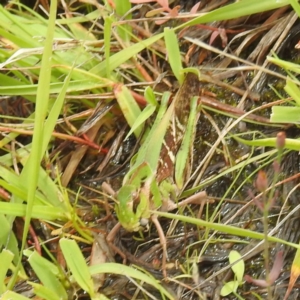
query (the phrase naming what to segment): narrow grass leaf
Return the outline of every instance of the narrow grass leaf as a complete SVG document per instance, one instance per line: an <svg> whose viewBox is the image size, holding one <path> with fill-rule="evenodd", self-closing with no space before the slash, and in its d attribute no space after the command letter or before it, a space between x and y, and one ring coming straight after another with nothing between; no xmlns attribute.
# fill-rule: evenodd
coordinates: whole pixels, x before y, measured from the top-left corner
<svg viewBox="0 0 300 300"><path fill-rule="evenodd" d="M184 172L185 172L188 161L190 150L194 135L195 135L195 123L197 119L197 107L198 97L193 97L190 102L190 114L189 116L185 134L180 148L176 156L175 173L175 180L178 187L180 190L183 186L184 182Z"/></svg>
<svg viewBox="0 0 300 300"><path fill-rule="evenodd" d="M67 217L67 213L63 210L53 207L46 206L34 205L32 209L32 218L48 220L49 221L58 219L56 220L66 221L71 219ZM11 216L15 216L24 217L26 216L27 208L27 204L15 203L0 202L0 211L4 214Z"/></svg>
<svg viewBox="0 0 300 300"><path fill-rule="evenodd" d="M110 55L110 49L111 45L110 43L111 37L111 33L113 20L111 16L108 16L104 18L104 50L106 66L106 76L107 78L111 78Z"/></svg>
<svg viewBox="0 0 300 300"><path fill-rule="evenodd" d="M2 295L1 296L1 300L28 300L30 299L26 297L16 293L12 291L8 291L6 292Z"/></svg>
<svg viewBox="0 0 300 300"><path fill-rule="evenodd" d="M147 102L148 103L154 106L158 106L158 102L157 101L154 93L152 88L150 86L146 87L146 88L144 92L144 96Z"/></svg>
<svg viewBox="0 0 300 300"><path fill-rule="evenodd" d="M286 87L285 85L284 89L293 99L296 103L297 106L300 107L300 91L298 86L293 82L289 76L288 76L286 80Z"/></svg>
<svg viewBox="0 0 300 300"><path fill-rule="evenodd" d="M32 282L28 282L33 288L33 290L36 296L40 297L40 299L49 300L60 300L67 299L69 298L65 298L61 295L56 294L53 290L43 285Z"/></svg>
<svg viewBox="0 0 300 300"><path fill-rule="evenodd" d="M105 296L105 295L97 293L98 294L94 294L96 295L90 300L111 300Z"/></svg>
<svg viewBox="0 0 300 300"><path fill-rule="evenodd" d="M300 107L284 106L273 106L272 108L272 112L270 117L270 121L276 123L292 123L299 124L300 122Z"/></svg>
<svg viewBox="0 0 300 300"><path fill-rule="evenodd" d="M151 105L147 105L144 109L136 119L133 124L128 134L126 135L125 140L136 130L140 131L139 130L140 127L141 129L143 125L148 118L155 112L156 108L156 106Z"/></svg>
<svg viewBox="0 0 300 300"><path fill-rule="evenodd" d="M11 225L8 221L5 215L6 213L4 212L0 209L1 213L0 216L0 224L1 228L0 235L0 245L1 249L4 245L6 245L7 240L8 236L10 233L11 229ZM4 202L0 202L0 207L2 203L9 204L9 203Z"/></svg>
<svg viewBox="0 0 300 300"><path fill-rule="evenodd" d="M181 57L178 42L178 40L174 30L169 28L165 28L164 31L164 35L168 58L172 71L175 76L180 84L182 84L184 79L184 76L181 71L183 67L182 66Z"/></svg>
<svg viewBox="0 0 300 300"><path fill-rule="evenodd" d="M183 68L181 71L181 73L185 74L190 73L192 73L198 76L199 79L201 74L200 75L200 71L199 68L191 67L187 67L189 68Z"/></svg>
<svg viewBox="0 0 300 300"><path fill-rule="evenodd" d="M134 157L134 164L124 178L122 182L127 182L130 176L146 161L148 162L147 166L148 165L152 171L156 170L157 165L159 157L160 149L162 141L164 135L163 131L157 132L157 128L161 128L160 125L166 113L168 102L171 94L167 92L163 94L160 106L155 120L151 128L147 133L145 138L138 152ZM156 140L156 143L154 143L153 148L149 147L150 143L153 144L152 140ZM175 106L171 104L173 108Z"/></svg>
<svg viewBox="0 0 300 300"><path fill-rule="evenodd" d="M42 146L41 152L44 153L46 151L51 138L52 138L52 133L55 127L58 118L62 110L63 105L65 100L66 93L70 82L73 69L71 69L69 73L63 82L63 86L51 108L47 118L44 125L43 145Z"/></svg>
<svg viewBox="0 0 300 300"><path fill-rule="evenodd" d="M115 95L117 99L119 105L130 127L132 128L136 120L139 116L141 113L141 111L138 105L130 92L126 86L122 85L118 85L115 89ZM133 131L136 137L140 135L142 128L142 126L137 126Z"/></svg>
<svg viewBox="0 0 300 300"><path fill-rule="evenodd" d="M244 16L267 11L282 7L290 4L288 0L279 0L281 1L273 0L246 0L244 1L237 1L233 3L207 13L191 20L175 28L176 30L182 28L189 26L210 22L217 21L226 20L238 18Z"/></svg>
<svg viewBox="0 0 300 300"><path fill-rule="evenodd" d="M68 206L66 204L64 200L63 202L63 198L62 194L57 185L51 178L47 172L48 171L44 170L41 166L39 175L38 184L39 190L43 192L42 193L38 191L37 190L36 197L36 198L44 200L44 204L49 206L50 205L56 208L61 209L67 211Z"/></svg>
<svg viewBox="0 0 300 300"><path fill-rule="evenodd" d="M131 10L131 4L129 0L115 0L116 10L117 15L123 20L131 20L132 16L131 13L127 13ZM117 27L117 31L120 38L127 44L130 42L131 37L132 27L128 24L118 24Z"/></svg>
<svg viewBox="0 0 300 300"><path fill-rule="evenodd" d="M28 190L26 212L21 249L21 253L25 246L31 218L32 210L34 203L35 196L38 179L40 164L43 153L41 152L43 137L44 122L46 117L48 107L49 95L49 86L51 78L51 60L52 48L55 26L57 4L57 0L51 1L49 20L44 51L42 59L37 94L36 106L35 123L31 154L27 164L25 166L20 177L21 181L28 184ZM14 285L17 278L18 269L20 269L21 263L21 258L20 258L15 271L8 286L10 290ZM24 28L23 24L18 24L19 28ZM29 36L34 33L30 32Z"/></svg>
<svg viewBox="0 0 300 300"><path fill-rule="evenodd" d="M66 300L68 299L68 295L63 285L58 278L60 274L58 267L43 257L39 255L36 251L31 251L28 250L24 251L24 255L28 256L28 261L33 269L39 280L42 282L46 289L52 291L52 293L48 294L52 296L48 299L56 300L58 296L59 299ZM40 293L43 294L46 290L41 288L37 285L35 288L39 288Z"/></svg>
<svg viewBox="0 0 300 300"><path fill-rule="evenodd" d="M167 127L169 126L169 122L174 109L174 102L170 105L168 109L167 108L168 103L171 93L167 92L163 94L160 107L157 114L156 118L144 142L138 152L136 160L134 165L132 168L134 169L138 167L143 163L147 161L152 171L156 170L159 158L160 152Z"/></svg>
<svg viewBox="0 0 300 300"><path fill-rule="evenodd" d="M80 249L75 241L63 238L59 242L62 251L65 259L70 270L78 285L84 290L89 293L90 296L93 297L95 293L94 292L94 286L92 278L89 270L85 260Z"/></svg>
<svg viewBox="0 0 300 300"><path fill-rule="evenodd" d="M300 73L300 68L299 64L294 63L279 59L280 58L276 58L269 56L268 55L267 60L270 62L283 68L292 72L294 72L298 74Z"/></svg>
<svg viewBox="0 0 300 300"><path fill-rule="evenodd" d="M6 291L6 287L4 283L8 271L11 263L12 263L14 256L14 254L10 251L6 249L3 249L0 255L0 263L1 261L0 268L0 295L4 293Z"/></svg>
<svg viewBox="0 0 300 300"><path fill-rule="evenodd" d="M151 212L160 216L172 219L180 220L181 221L203 227L233 235L238 236L251 238L260 240L264 240L265 237L264 234L253 231L246 229L236 227L229 225L222 224L209 222L199 219L190 217L157 211L153 211ZM275 242L287 245L300 250L300 245L295 244L272 236L268 236L268 241Z"/></svg>
<svg viewBox="0 0 300 300"><path fill-rule="evenodd" d="M297 14L299 18L300 16L300 6L297 0L289 0L289 2L292 7Z"/></svg>
<svg viewBox="0 0 300 300"><path fill-rule="evenodd" d="M21 178L17 175L14 176L9 176L10 178L14 178L15 180L7 181L9 180L4 180L0 179L0 186L2 186L5 190L13 195L13 196L21 199L20 202L26 201L27 189L25 185L23 185L20 182L18 186L16 183L15 179L16 180L20 179ZM40 198L37 194L40 192L37 192L34 201L35 205L41 205L46 203L48 202L44 200L46 199ZM0 170L1 172L1 168L0 166ZM16 201L16 199L13 200Z"/></svg>
<svg viewBox="0 0 300 300"><path fill-rule="evenodd" d="M163 33L157 35L155 35L147 39L133 44L133 45L126 48L113 55L109 58L110 62L110 66L111 70L116 70L120 65L124 63L138 53L151 45L163 37ZM100 63L91 69L90 72L97 74L101 76L105 76L106 70L106 64L107 64L106 60L105 60Z"/></svg>
<svg viewBox="0 0 300 300"><path fill-rule="evenodd" d="M129 267L125 265L114 263L103 263L105 264L90 266L89 268L91 275L101 274L105 273L112 274L116 274L126 276L127 278L131 278L131 277L141 281L149 284L156 288L160 292L163 299L166 297L169 299L174 299L174 296L169 293L155 278L142 272L131 267Z"/></svg>
<svg viewBox="0 0 300 300"><path fill-rule="evenodd" d="M83 80L76 80L71 81L68 87L67 91L68 93L89 90L106 87L108 84L101 81L98 76L97 82L95 78L91 78ZM2 95L6 95L10 96L11 95L21 94L28 97L28 95L36 95L37 93L38 85L36 84L24 85L20 84L16 85L11 85L9 84L4 86L0 86L0 92ZM61 90L63 86L64 82L54 82L50 84L50 94L58 94ZM1 73L0 75L0 81L4 77Z"/></svg>
<svg viewBox="0 0 300 300"><path fill-rule="evenodd" d="M1 212L0 217L0 224L1 228L0 235L0 247L1 249L5 247L7 250L13 253L13 260L14 264L17 264L20 256L19 252L18 243L18 242L14 233L11 229L12 227L12 221L7 214L0 209ZM25 273L23 267L21 267L21 271L24 275ZM0 202L0 206L1 204L3 202Z"/></svg>
<svg viewBox="0 0 300 300"><path fill-rule="evenodd" d="M277 138L271 138L252 140L247 140L239 138L240 137L233 136L233 138L237 140L237 141L250 146L259 146L272 147L276 147L276 144ZM296 139L291 139L287 138L286 140L285 138L285 146L284 148L286 149L299 151L300 149L300 140Z"/></svg>

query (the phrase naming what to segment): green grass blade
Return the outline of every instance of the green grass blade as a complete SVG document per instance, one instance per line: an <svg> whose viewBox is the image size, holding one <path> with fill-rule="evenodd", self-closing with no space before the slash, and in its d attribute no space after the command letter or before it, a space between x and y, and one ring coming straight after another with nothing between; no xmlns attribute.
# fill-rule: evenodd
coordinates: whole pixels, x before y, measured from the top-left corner
<svg viewBox="0 0 300 300"><path fill-rule="evenodd" d="M109 57L110 63L110 69L113 70L117 69L120 65L124 63L138 53L151 45L163 37L163 33L157 35L155 35L147 39L134 44L113 55ZM100 63L91 69L90 72L97 74L101 76L105 76L106 70L106 64L107 64L106 60L105 60Z"/></svg>
<svg viewBox="0 0 300 300"><path fill-rule="evenodd" d="M38 205L34 205L32 209L32 218L40 219L49 220L49 221L59 219L57 220L62 220L66 221L71 219L67 217L67 213L63 210L59 209L55 207L44 206ZM27 206L26 204L16 203L12 203L0 202L0 211L5 214L11 216L27 217L26 216L27 210Z"/></svg>
<svg viewBox="0 0 300 300"><path fill-rule="evenodd" d="M115 94L119 105L131 129L139 115L141 114L141 111L138 105L130 92L126 86L122 85L121 85L115 88ZM139 126L133 131L136 137L137 137L141 134L142 126Z"/></svg>
<svg viewBox="0 0 300 300"><path fill-rule="evenodd" d="M4 215L5 212L2 213L4 214L0 214L0 224L1 228L0 237L0 247L2 248L4 247L13 253L14 256L13 261L16 266L18 262L18 261L20 257L19 248L18 242L15 235L11 230L12 226L11 224L12 222L11 218L9 218L9 215ZM20 272L26 277L23 267L22 266ZM0 202L0 206L1 204L3 202ZM2 211L1 208L0 211Z"/></svg>
<svg viewBox="0 0 300 300"><path fill-rule="evenodd" d="M11 291L9 291L5 292L2 296L1 294L1 300L28 300L30 299L26 297Z"/></svg>
<svg viewBox="0 0 300 300"><path fill-rule="evenodd" d="M112 25L113 21L111 16L108 16L104 18L104 48L106 67L106 76L107 78L111 78L111 74L110 57L110 45Z"/></svg>
<svg viewBox="0 0 300 300"><path fill-rule="evenodd" d="M177 27L176 30L185 27L195 25L202 23L225 20L233 19L238 18L244 16L267 11L282 7L290 4L288 0L279 0L281 1L273 0L245 0L241 1L237 1L233 3L207 13L199 17L193 19Z"/></svg>
<svg viewBox="0 0 300 300"><path fill-rule="evenodd" d="M0 263L1 261L0 270L0 295L4 293L6 291L6 287L4 283L8 271L11 263L12 263L14 256L14 255L11 251L4 249L3 249L0 255Z"/></svg>
<svg viewBox="0 0 300 300"><path fill-rule="evenodd" d="M235 227L234 226L217 223L208 222L203 220L186 216L181 215L177 215L169 213L166 213L158 211L151 211L159 216L168 218L173 219L179 220L187 223L194 224L198 226L207 228L232 235L251 238L253 239L264 240L265 236L263 233L260 233L246 229ZM296 248L296 249L300 249L300 245L295 244L282 239L271 236L268 236L268 241L275 242Z"/></svg>
<svg viewBox="0 0 300 300"><path fill-rule="evenodd" d="M155 112L156 108L156 106L151 105L147 105L144 109L136 119L133 124L129 132L125 138L125 141L135 130L139 130L140 127L141 129L143 125L148 118Z"/></svg>
<svg viewBox="0 0 300 300"><path fill-rule="evenodd" d="M197 113L198 115L197 109L198 97L193 97L191 100L191 110L190 114L186 128L186 130L181 146L176 156L175 173L175 180L178 187L180 190L183 186L184 182L184 172L188 163L188 161L191 145L193 145L193 138L195 134L195 123L197 119Z"/></svg>
<svg viewBox="0 0 300 300"><path fill-rule="evenodd" d="M233 138L237 140L237 141L250 146L257 146L272 147L276 147L276 144L277 138L271 138L252 140L247 140L239 138L240 137L233 136ZM284 148L286 149L299 151L300 149L300 140L298 139L294 139L286 138L285 140L285 144Z"/></svg>
<svg viewBox="0 0 300 300"><path fill-rule="evenodd" d="M46 299L52 299L54 300L59 299L66 300L68 299L68 295L63 285L59 280L60 272L57 266L41 256L35 251L26 250L24 253L28 258L28 261L33 269L38 278L43 284L46 289L52 291L50 295L52 296ZM41 289L40 286L35 286L40 292L42 295L45 291L45 289Z"/></svg>
<svg viewBox="0 0 300 300"><path fill-rule="evenodd" d="M173 29L165 28L164 31L164 35L168 58L171 68L180 85L183 83L184 79L184 74L180 71L183 69L182 65L181 58L178 41L177 36L174 31Z"/></svg>
<svg viewBox="0 0 300 300"><path fill-rule="evenodd" d="M284 89L293 99L296 103L296 105L300 107L300 91L298 86L292 81L290 77L287 77L286 83L286 87L285 85Z"/></svg>
<svg viewBox="0 0 300 300"><path fill-rule="evenodd" d="M5 86L0 86L0 91L1 95L8 95L8 96L12 95L21 94L27 97L30 95L37 94L37 90L39 85L34 84L26 85L19 84L17 85L12 85L8 84ZM68 93L102 88L108 85L101 82L101 80L99 84L99 76L98 79L92 78L94 79L76 80L71 81L68 87L67 91ZM60 92L63 86L64 82L55 82L50 84L50 93L55 94ZM4 75L0 73L0 80L3 79Z"/></svg>
<svg viewBox="0 0 300 300"><path fill-rule="evenodd" d="M64 296L58 295L56 294L53 289L48 288L45 286L32 282L28 282L33 288L33 290L36 296L37 296L41 299L48 300L58 300L69 299L67 298L62 297Z"/></svg>
<svg viewBox="0 0 300 300"><path fill-rule="evenodd" d="M22 241L21 252L22 253L25 246L31 218L32 210L34 202L40 166L40 162L43 154L41 151L42 147L44 124L48 107L49 93L49 87L51 76L51 60L52 48L55 24L57 4L56 0L51 1L50 13L43 57L42 59L41 66L38 89L37 92L35 122L32 151L28 161L23 170L21 176L21 180L28 183L28 190L26 212L24 228ZM17 277L17 272L21 264L21 256L17 266L9 285L10 290L14 284ZM20 24L21 28L22 24Z"/></svg>
<svg viewBox="0 0 300 300"><path fill-rule="evenodd" d="M289 0L289 2L292 7L297 14L299 18L300 16L300 6L298 1L296 0Z"/></svg>
<svg viewBox="0 0 300 300"><path fill-rule="evenodd" d="M267 56L267 60L270 62L283 68L292 72L294 72L298 74L300 73L300 68L299 64L282 60L276 57Z"/></svg>
<svg viewBox="0 0 300 300"><path fill-rule="evenodd" d="M138 152L136 160L132 169L133 170L139 166L146 161L149 165L152 171L155 171L158 163L160 151L161 148L157 146L162 146L163 140L174 108L173 102L167 110L167 106L171 93L167 92L163 94L160 107L156 117L155 121L150 130L146 138ZM126 181L126 179L123 180Z"/></svg>
<svg viewBox="0 0 300 300"><path fill-rule="evenodd" d="M117 15L123 19L123 17L125 14L126 16L124 19L125 20L129 20L132 18L130 13L129 15L128 12L131 8L131 4L129 0L115 0L116 10ZM132 27L128 24L123 24L121 25L117 25L117 31L120 38L127 44L130 42L131 37Z"/></svg>
<svg viewBox="0 0 300 300"><path fill-rule="evenodd" d="M146 88L144 92L144 96L147 102L148 103L154 106L158 106L158 103L155 96L153 89L149 86L147 87Z"/></svg>
<svg viewBox="0 0 300 300"><path fill-rule="evenodd" d="M92 298L95 294L94 289L94 284L89 270L85 260L80 249L75 241L63 238L59 242L62 251L65 259L70 270L78 285L84 290L89 293Z"/></svg>
<svg viewBox="0 0 300 300"><path fill-rule="evenodd" d="M300 120L300 107L282 106L273 106L272 108L272 112L270 117L270 121L276 123L287 123L291 124L292 123L299 124Z"/></svg>
<svg viewBox="0 0 300 300"><path fill-rule="evenodd" d="M41 153L45 153L45 151L46 151L51 138L52 138L52 133L56 124L57 119L58 119L62 109L65 99L65 97L69 83L71 79L72 72L72 68L71 70L65 79L61 90L54 103L48 115L48 117L44 125L44 134L43 143L41 151Z"/></svg>

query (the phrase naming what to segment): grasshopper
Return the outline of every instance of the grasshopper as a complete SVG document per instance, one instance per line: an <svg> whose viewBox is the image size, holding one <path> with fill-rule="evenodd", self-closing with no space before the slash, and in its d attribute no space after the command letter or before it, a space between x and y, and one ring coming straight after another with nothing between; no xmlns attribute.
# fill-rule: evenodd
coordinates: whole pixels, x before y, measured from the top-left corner
<svg viewBox="0 0 300 300"><path fill-rule="evenodd" d="M189 163L191 156L195 131L195 125L199 116L197 106L199 90L198 76L192 73L188 73L182 85L168 108L170 92L165 92L162 97L161 104L154 122L147 136L144 140L132 166L124 178L122 186L116 194L117 202L115 209L119 222L112 230L106 238L111 243L116 233L121 226L128 231L138 231L145 228L150 218L157 228L163 250L162 265L163 274L166 278L166 264L167 258L166 239L157 217L152 212L156 210L171 210L191 202L204 200L207 197L205 192L198 193L197 197L193 196L178 203L176 203L182 189L185 179L184 177L189 175Z"/></svg>

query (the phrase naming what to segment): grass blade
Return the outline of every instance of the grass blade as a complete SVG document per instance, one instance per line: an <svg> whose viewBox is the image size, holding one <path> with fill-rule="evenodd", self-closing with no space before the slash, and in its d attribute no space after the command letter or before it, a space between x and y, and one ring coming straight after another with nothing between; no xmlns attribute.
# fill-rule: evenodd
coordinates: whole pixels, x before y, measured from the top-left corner
<svg viewBox="0 0 300 300"><path fill-rule="evenodd" d="M260 233L249 230L236 227L229 225L222 224L209 222L199 219L185 216L181 215L177 215L169 213L166 213L158 211L151 211L159 216L167 217L165 218L175 219L188 223L218 231L237 236L247 237L255 239L264 240L265 237L263 233ZM272 242L275 242L287 245L293 247L297 249L300 249L300 245L295 244L284 240L282 239L271 236L268 236L268 240Z"/></svg>
<svg viewBox="0 0 300 300"><path fill-rule="evenodd" d="M26 250L24 253L28 257L28 261L39 279L43 284L45 288L44 290L40 285L33 285L42 295L48 290L53 292L48 295L52 297L46 298L55 300L58 299L66 300L68 299L68 295L63 285L58 278L62 275L57 266L41 256L35 251Z"/></svg>
<svg viewBox="0 0 300 300"><path fill-rule="evenodd" d="M4 249L3 249L0 255L1 266L0 267L0 294L2 294L6 291L6 287L4 283L5 281L6 275L13 260L14 256L14 255L11 251Z"/></svg>
<svg viewBox="0 0 300 300"><path fill-rule="evenodd" d="M38 89L37 92L35 122L32 151L28 161L23 170L21 175L21 179L28 183L28 191L27 200L26 213L21 250L21 254L23 251L26 243L27 233L28 233L37 185L40 166L40 162L42 158L42 141L45 136L43 136L44 132L44 123L46 116L48 107L49 95L49 86L51 78L51 59L53 39L55 27L56 12L57 6L57 0L51 1L50 13L46 38L43 58L42 58ZM17 277L17 274L21 264L21 255L15 272L8 287L11 289L14 284Z"/></svg>
<svg viewBox="0 0 300 300"><path fill-rule="evenodd" d="M174 31L173 29L165 28L164 33L166 47L168 55L168 59L173 72L179 83L182 84L184 80L184 75L181 71L183 67L182 66L181 57L178 42L177 36Z"/></svg>
<svg viewBox="0 0 300 300"><path fill-rule="evenodd" d="M62 238L59 243L64 256L72 274L80 287L87 292L88 292L91 297L94 297L95 294L94 289L94 284L89 270L80 249L75 241L63 238Z"/></svg>
<svg viewBox="0 0 300 300"><path fill-rule="evenodd" d="M135 100L126 86L120 85L115 88L115 94L119 105L130 127L132 128L136 120L140 115L141 111L138 105ZM139 126L133 131L136 137L137 137L141 134L142 126Z"/></svg>

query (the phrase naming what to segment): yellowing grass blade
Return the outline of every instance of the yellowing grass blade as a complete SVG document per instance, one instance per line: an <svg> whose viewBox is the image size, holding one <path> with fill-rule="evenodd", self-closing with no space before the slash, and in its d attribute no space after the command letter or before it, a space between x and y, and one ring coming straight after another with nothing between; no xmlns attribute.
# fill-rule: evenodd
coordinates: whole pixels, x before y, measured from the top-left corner
<svg viewBox="0 0 300 300"><path fill-rule="evenodd" d="M289 282L288 287L286 294L284 298L284 300L288 300L289 295L291 292L294 286L296 281L298 278L300 274L300 249L297 249L297 250L291 269L291 273Z"/></svg>

